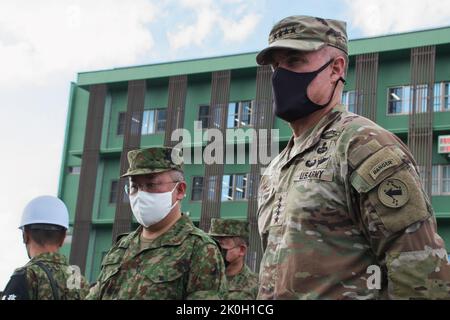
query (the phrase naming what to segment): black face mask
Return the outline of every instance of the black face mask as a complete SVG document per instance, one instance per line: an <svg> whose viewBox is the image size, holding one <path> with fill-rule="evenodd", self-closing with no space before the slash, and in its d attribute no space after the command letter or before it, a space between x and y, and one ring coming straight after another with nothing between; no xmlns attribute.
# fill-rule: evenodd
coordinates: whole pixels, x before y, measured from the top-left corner
<svg viewBox="0 0 450 320"><path fill-rule="evenodd" d="M312 72L300 73L295 72L279 67L275 70L272 76L272 85L274 97L274 106L275 114L280 118L288 122L292 122L296 120L307 116L318 110L325 108L330 104L335 92L337 85L339 81L345 82L344 78L339 78L335 85L329 101L325 104L321 105L312 102L307 95L307 88L317 75L330 65L334 60L332 59L317 70Z"/></svg>

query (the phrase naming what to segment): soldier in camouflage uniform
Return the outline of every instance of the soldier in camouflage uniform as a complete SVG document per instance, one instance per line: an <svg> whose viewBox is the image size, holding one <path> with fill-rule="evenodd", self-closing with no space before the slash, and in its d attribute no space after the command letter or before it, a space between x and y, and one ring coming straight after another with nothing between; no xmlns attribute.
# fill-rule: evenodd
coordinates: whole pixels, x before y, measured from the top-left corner
<svg viewBox="0 0 450 320"><path fill-rule="evenodd" d="M75 300L84 299L90 289L86 279L81 275L80 270L77 266L69 266L66 257L58 253L58 249L62 246L68 226L68 212L66 206L60 199L50 196L42 196L32 200L24 210L20 227L23 233L23 238L28 255L32 259L23 267L15 270L3 293L2 300Z"/></svg>
<svg viewBox="0 0 450 320"><path fill-rule="evenodd" d="M211 221L211 226L208 234L217 240L222 250L222 253L226 268L226 273L228 285L228 291L227 300L255 300L258 292L258 276L250 270L250 269L245 263L245 257L247 252L249 232L249 226L248 222L239 220L213 218Z"/></svg>
<svg viewBox="0 0 450 320"><path fill-rule="evenodd" d="M182 160L177 149L161 147L129 151L128 155L129 169L122 177L130 177L129 192L130 204L135 218L141 225L133 232L119 239L104 257L97 283L90 291L87 299L223 299L227 290L224 264L219 249L213 239L193 224L187 216L182 214L179 202L183 199L186 191L186 185L182 171Z"/></svg>
<svg viewBox="0 0 450 320"><path fill-rule="evenodd" d="M408 148L393 134L367 119L347 111L340 102L348 58L345 22L304 16L294 16L283 19L273 27L269 37L269 47L261 51L257 57L257 62L263 65L270 64L274 71L272 79L276 115L289 123L293 131L293 136L286 147L270 164L261 178L258 203L258 224L265 252L261 264L258 299L448 299L450 287L449 267L444 243L436 230L436 221L430 201L421 184L416 164Z"/></svg>

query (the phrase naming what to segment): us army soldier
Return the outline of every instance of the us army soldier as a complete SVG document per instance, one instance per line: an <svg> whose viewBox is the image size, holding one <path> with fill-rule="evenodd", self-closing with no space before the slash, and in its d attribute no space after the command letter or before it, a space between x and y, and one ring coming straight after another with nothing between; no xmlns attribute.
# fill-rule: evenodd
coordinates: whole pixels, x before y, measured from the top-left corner
<svg viewBox="0 0 450 320"><path fill-rule="evenodd" d="M245 263L245 257L247 252L249 232L249 225L247 221L231 219L224 219L212 218L209 235L218 241L221 248L226 268L226 274L228 285L228 291L227 300L255 300L258 292L258 277Z"/></svg>
<svg viewBox="0 0 450 320"><path fill-rule="evenodd" d="M416 164L409 150L397 137L366 118L348 112L340 102L348 60L346 27L344 22L305 16L293 16L283 19L274 26L269 35L269 46L257 54L257 62L262 65L270 64L274 70L272 78L276 115L290 124L293 134L287 146L271 163L262 177L259 192L258 223L265 252L261 263L259 299L414 299L449 298L450 282L446 251L443 241L436 231L436 221L430 201L422 188ZM379 275L379 281L371 281L374 275Z"/></svg>
<svg viewBox="0 0 450 320"><path fill-rule="evenodd" d="M128 153L129 169L122 177L129 177L128 193L133 214L140 225L135 231L121 238L109 251L103 260L97 283L90 291L87 299L222 299L226 293L226 281L224 264L219 249L213 240L201 230L195 227L188 217L181 212L180 202L184 197L186 189L182 167L182 159L176 149L162 147L134 150Z"/></svg>
<svg viewBox="0 0 450 320"><path fill-rule="evenodd" d="M58 252L64 241L68 227L69 219L68 211L64 203L58 198L51 196L40 196L29 202L23 212L20 227L28 255L31 260L23 267L15 270L3 293L2 300L75 300L84 299L90 289L86 279L81 275L80 270L77 266L69 266L66 257Z"/></svg>

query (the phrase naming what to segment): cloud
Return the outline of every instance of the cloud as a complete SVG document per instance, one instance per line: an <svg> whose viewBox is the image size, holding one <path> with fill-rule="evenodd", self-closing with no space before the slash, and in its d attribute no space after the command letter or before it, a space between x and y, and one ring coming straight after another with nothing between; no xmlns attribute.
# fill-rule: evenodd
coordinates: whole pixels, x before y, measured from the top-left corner
<svg viewBox="0 0 450 320"><path fill-rule="evenodd" d="M379 0L375 1L359 0L345 0L346 3L350 10L348 19L353 28L358 28L363 32L364 36L372 36L390 33L403 32L420 29L437 27L447 25L450 18L450 8L448 0L399 0L395 1L389 0Z"/></svg>
<svg viewBox="0 0 450 320"><path fill-rule="evenodd" d="M96 1L78 0L69 2L48 0L32 1L0 1L0 68L2 72L0 79L0 85L17 86L26 83L43 84L56 74L65 72L74 73L81 70L110 67L132 63L145 54L155 45L148 24L155 20L158 13L158 7L148 0L135 0L131 2L116 0L100 0Z"/></svg>
<svg viewBox="0 0 450 320"><path fill-rule="evenodd" d="M198 47L204 46L208 40L215 38L214 42L216 46L221 42L217 39L223 39L225 43L241 42L247 39L252 33L262 19L262 15L254 12L254 6L250 5L255 1L231 0L214 1L210 0L182 0L179 5L187 11L186 16L192 15L194 19L189 23L184 22L176 25L174 29L166 32L167 39L171 49L176 50L194 45Z"/></svg>
<svg viewBox="0 0 450 320"><path fill-rule="evenodd" d="M244 16L240 21L236 21L224 19L220 21L221 28L223 32L224 36L224 40L231 42L241 42L245 40L250 36L257 26L261 19L261 15L253 13L251 13Z"/></svg>

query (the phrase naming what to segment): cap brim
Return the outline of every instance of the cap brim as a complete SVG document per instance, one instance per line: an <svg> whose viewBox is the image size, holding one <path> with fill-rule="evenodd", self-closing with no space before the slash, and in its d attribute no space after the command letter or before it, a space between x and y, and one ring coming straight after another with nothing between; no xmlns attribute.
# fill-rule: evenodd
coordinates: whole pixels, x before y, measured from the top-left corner
<svg viewBox="0 0 450 320"><path fill-rule="evenodd" d="M129 171L126 173L120 176L121 178L125 177L142 175L158 173L160 173L172 170L176 170L177 169L167 168L161 169L163 168L159 169L138 169Z"/></svg>
<svg viewBox="0 0 450 320"><path fill-rule="evenodd" d="M309 40L287 39L283 39L272 42L268 47L264 49L257 55L256 60L259 65L266 65L272 63L272 55L275 50L285 49L289 49L301 51L314 51L318 50L326 45L324 42L318 41Z"/></svg>

